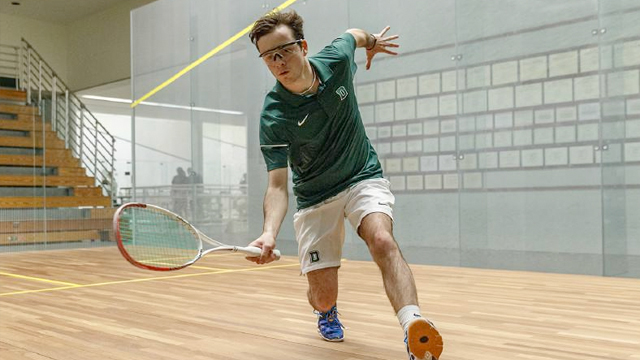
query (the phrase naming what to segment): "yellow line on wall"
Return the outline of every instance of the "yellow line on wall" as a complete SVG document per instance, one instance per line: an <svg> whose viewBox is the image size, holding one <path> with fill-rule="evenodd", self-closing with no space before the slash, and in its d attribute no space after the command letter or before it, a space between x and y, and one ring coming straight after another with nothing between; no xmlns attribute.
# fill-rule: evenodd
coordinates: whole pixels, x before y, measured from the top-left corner
<svg viewBox="0 0 640 360"><path fill-rule="evenodd" d="M131 108L134 108L142 102L167 86L190 71L234 42L249 32L253 26L253 23L252 23L236 34L212 50L189 65L155 88L131 104ZM287 0L272 11L272 12L281 11L297 1L298 0Z"/></svg>
<svg viewBox="0 0 640 360"><path fill-rule="evenodd" d="M0 272L0 275L10 277L37 281L41 282L45 282L54 284L70 286L79 286L79 284L76 284L72 283L53 280L46 279L42 278L27 276L10 273L2 272Z"/></svg>
<svg viewBox="0 0 640 360"><path fill-rule="evenodd" d="M0 297L24 294L55 291L82 288L93 287L120 284L141 282L170 279L182 278L200 276L215 274L229 273L253 271L257 271L296 266L299 266L299 263L295 263L291 264L278 265L262 267L255 267L239 269L235 269L221 270L206 272L186 274L173 275L134 279L105 282L82 285L60 282L55 283L70 285L60 287L41 289L16 291L5 293L0 293Z"/></svg>

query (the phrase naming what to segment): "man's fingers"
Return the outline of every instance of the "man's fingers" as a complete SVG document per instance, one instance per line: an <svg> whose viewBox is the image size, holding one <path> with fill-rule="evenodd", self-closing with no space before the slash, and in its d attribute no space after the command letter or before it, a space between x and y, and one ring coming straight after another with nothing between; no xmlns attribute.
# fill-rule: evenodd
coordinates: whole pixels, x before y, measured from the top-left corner
<svg viewBox="0 0 640 360"><path fill-rule="evenodd" d="M244 258L247 260L255 263L259 263L258 262L260 258L261 257L250 257L248 256Z"/></svg>
<svg viewBox="0 0 640 360"><path fill-rule="evenodd" d="M381 51L387 54L394 55L399 55L397 54L399 53L388 50L385 49Z"/></svg>
<svg viewBox="0 0 640 360"><path fill-rule="evenodd" d="M381 37L385 35L384 34L390 29L390 26L386 26L382 31L379 36Z"/></svg>
<svg viewBox="0 0 640 360"><path fill-rule="evenodd" d="M259 258L259 264L263 264L268 263L270 259L272 254L272 250L271 247L265 246L263 246L261 255Z"/></svg>
<svg viewBox="0 0 640 360"><path fill-rule="evenodd" d="M370 69L372 57L367 57L366 70L369 70Z"/></svg>
<svg viewBox="0 0 640 360"><path fill-rule="evenodd" d="M388 47L393 47L397 48L401 46L400 45L393 43L384 43L380 45L383 45L381 46Z"/></svg>
<svg viewBox="0 0 640 360"><path fill-rule="evenodd" d="M399 38L399 35L392 35L394 36L390 36L386 38L380 39L383 41L389 41L394 40Z"/></svg>

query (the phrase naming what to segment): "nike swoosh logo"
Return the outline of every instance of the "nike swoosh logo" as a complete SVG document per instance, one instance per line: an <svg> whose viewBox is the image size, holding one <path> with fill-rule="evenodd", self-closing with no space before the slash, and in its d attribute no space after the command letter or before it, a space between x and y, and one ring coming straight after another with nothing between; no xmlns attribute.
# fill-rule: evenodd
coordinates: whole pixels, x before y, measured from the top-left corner
<svg viewBox="0 0 640 360"><path fill-rule="evenodd" d="M298 126L302 126L306 121L309 115L308 113L303 120L299 121L298 122Z"/></svg>

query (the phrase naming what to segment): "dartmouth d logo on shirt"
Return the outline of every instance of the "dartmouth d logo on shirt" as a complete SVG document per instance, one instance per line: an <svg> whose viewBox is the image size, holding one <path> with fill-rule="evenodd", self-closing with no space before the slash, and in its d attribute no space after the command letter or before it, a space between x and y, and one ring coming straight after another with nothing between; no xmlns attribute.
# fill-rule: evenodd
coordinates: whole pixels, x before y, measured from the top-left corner
<svg viewBox="0 0 640 360"><path fill-rule="evenodd" d="M309 253L310 257L310 262L313 263L318 262L320 260L318 251L312 251Z"/></svg>
<svg viewBox="0 0 640 360"><path fill-rule="evenodd" d="M340 86L336 91L336 93L340 96L340 100L343 101L348 95L348 93L345 87L344 86Z"/></svg>

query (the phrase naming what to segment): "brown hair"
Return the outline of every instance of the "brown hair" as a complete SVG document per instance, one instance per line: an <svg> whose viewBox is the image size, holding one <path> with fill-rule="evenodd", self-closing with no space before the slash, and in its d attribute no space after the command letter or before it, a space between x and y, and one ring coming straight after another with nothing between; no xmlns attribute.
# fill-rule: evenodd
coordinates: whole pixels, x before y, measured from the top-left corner
<svg viewBox="0 0 640 360"><path fill-rule="evenodd" d="M257 47L257 42L261 37L270 33L279 25L285 25L293 30L295 40L304 39L303 26L304 19L293 10L286 12L273 11L267 14L258 19L254 24L252 29L249 34L251 40Z"/></svg>

